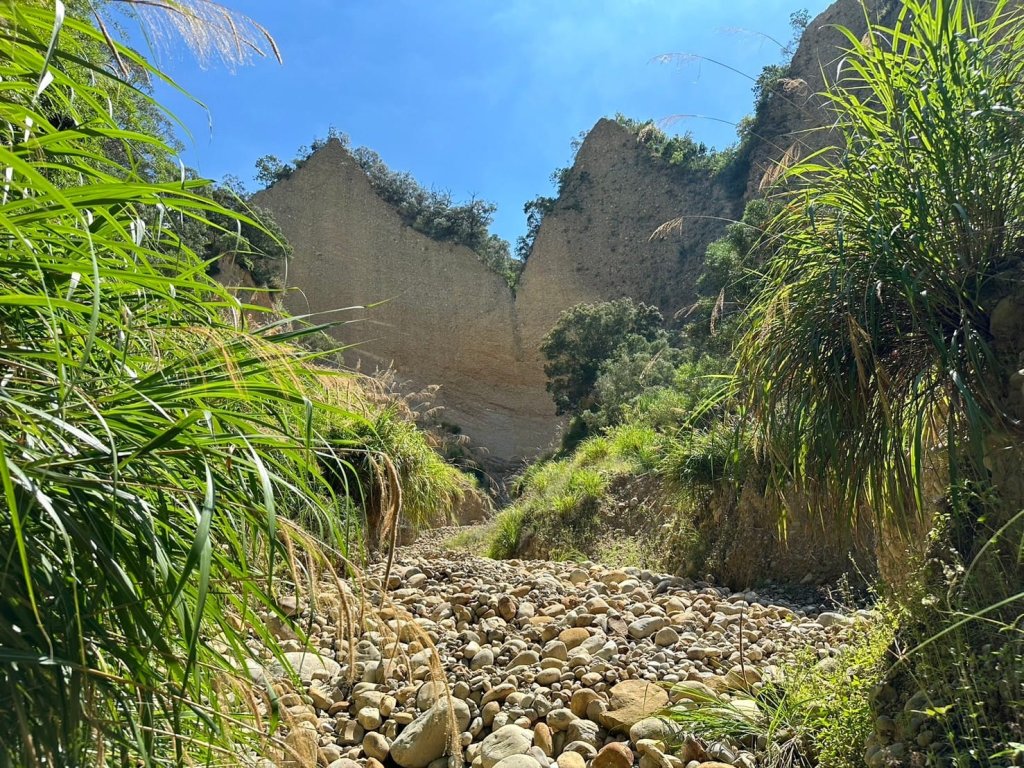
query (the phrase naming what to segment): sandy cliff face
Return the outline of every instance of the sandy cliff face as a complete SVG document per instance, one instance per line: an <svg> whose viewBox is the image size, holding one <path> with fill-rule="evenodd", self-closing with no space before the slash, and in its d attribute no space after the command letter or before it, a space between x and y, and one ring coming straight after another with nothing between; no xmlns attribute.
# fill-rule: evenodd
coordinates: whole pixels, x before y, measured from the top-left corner
<svg viewBox="0 0 1024 768"><path fill-rule="evenodd" d="M544 376L519 340L513 296L501 278L486 268L469 249L436 242L405 226L392 208L378 198L358 165L338 142L330 142L291 177L258 194L258 204L271 210L296 252L289 266L287 308L294 314L320 313L351 306L384 302L370 310L351 310L319 318L345 321L335 332L342 342L359 345L348 356L365 370L392 365L414 387L440 383L439 401L447 410L446 416L500 457L530 455L548 444L553 426L553 408L544 391Z"/></svg>
<svg viewBox="0 0 1024 768"><path fill-rule="evenodd" d="M707 172L685 171L653 159L632 134L614 121L602 119L594 126L581 147L555 209L545 217L520 283L516 306L525 337L534 345L552 327L560 312L581 301L596 301L630 297L657 305L668 317L693 301L693 284L707 245L722 233L725 218L737 218L741 212L738 202ZM681 226L652 241L651 235L663 224L682 216Z"/></svg>
<svg viewBox="0 0 1024 768"><path fill-rule="evenodd" d="M322 313L345 307L384 302L368 310L352 310L327 317L345 321L335 332L340 341L359 345L348 356L365 370L391 366L415 388L438 383L446 417L501 460L535 455L551 443L558 425L546 387L538 345L562 311L580 302L631 296L673 313L693 294L689 287L706 245L720 233L724 224L714 217L738 215L737 206L702 173L687 173L657 164L628 131L612 121L600 120L581 148L564 194L542 226L517 296L467 248L436 242L404 225L393 209L377 197L359 167L339 142L330 142L289 178L258 194L256 203L272 212L296 251L289 268L286 306L293 314ZM660 224L681 214L688 216L681 231L652 242L649 237Z"/></svg>
<svg viewBox="0 0 1024 768"><path fill-rule="evenodd" d="M802 144L804 154L830 141L826 131L808 131L829 121L820 99L812 97L837 70L844 39L835 26L843 25L862 35L867 26L860 0L838 0L810 24L793 59L789 77L804 82L801 90L773 96L758 116L753 134L764 138L750 143L740 161L740 184L730 184L703 172L687 172L653 160L632 134L611 120L599 120L580 149L560 199L544 220L516 295L467 248L436 242L404 225L393 209L377 197L362 171L339 143L330 142L289 178L258 194L256 203L272 211L296 251L290 266L288 308L296 315L384 301L372 310L349 311L335 317L349 322L335 331L341 341L360 344L349 355L366 369L391 366L415 388L438 383L447 418L499 458L530 457L550 445L557 428L538 350L540 341L564 310L580 302L629 297L655 304L669 317L693 300L692 285L707 245L722 233L726 220L740 217L744 199L755 193L765 170L794 142ZM868 0L868 15L893 24L900 4L891 0ZM658 226L681 215L681 227L662 239L649 239Z"/></svg>

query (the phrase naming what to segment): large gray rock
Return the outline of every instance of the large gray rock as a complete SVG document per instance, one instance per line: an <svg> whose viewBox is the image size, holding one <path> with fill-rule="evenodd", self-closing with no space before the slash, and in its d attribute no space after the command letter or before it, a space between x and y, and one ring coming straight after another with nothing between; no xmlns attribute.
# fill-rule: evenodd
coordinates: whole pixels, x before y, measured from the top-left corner
<svg viewBox="0 0 1024 768"><path fill-rule="evenodd" d="M669 621L665 617L659 616L651 616L640 618L628 625L628 629L629 635L637 639L643 639L651 636L661 629L669 625Z"/></svg>
<svg viewBox="0 0 1024 768"><path fill-rule="evenodd" d="M492 768L505 759L514 755L525 755L533 744L533 732L511 724L497 729L482 741L480 754L482 761L483 768Z"/></svg>
<svg viewBox="0 0 1024 768"><path fill-rule="evenodd" d="M401 768L425 768L433 761L441 757L446 753L451 735L451 721L454 715L456 734L465 731L470 721L470 710L466 703L456 699L450 699L444 696L428 710L411 722L393 742L390 749L390 756Z"/></svg>
<svg viewBox="0 0 1024 768"><path fill-rule="evenodd" d="M273 663L270 667L270 673L275 677L287 676L290 672L294 672L302 682L308 684L315 680L324 681L334 680L341 676L342 667L335 661L312 652L299 651L284 653L285 666L278 662Z"/></svg>

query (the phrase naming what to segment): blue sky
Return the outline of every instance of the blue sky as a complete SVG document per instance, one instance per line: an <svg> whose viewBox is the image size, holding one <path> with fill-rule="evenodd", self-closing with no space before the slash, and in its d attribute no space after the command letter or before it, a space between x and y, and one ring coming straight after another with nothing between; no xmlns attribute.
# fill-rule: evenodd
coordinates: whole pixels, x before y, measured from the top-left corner
<svg viewBox="0 0 1024 768"><path fill-rule="evenodd" d="M498 204L493 231L512 241L525 229L522 204L537 195L551 193L550 173L571 160L570 141L602 117L621 112L635 118L661 120L685 113L736 122L751 110L751 81L712 63L662 64L652 60L663 53L684 53L710 57L755 77L763 65L780 61L780 48L762 35L789 40L789 14L804 7L816 16L828 3L820 0L504 0L226 0L226 4L268 27L280 47L285 64L263 60L232 73L218 63L204 69L177 47L156 54L159 62L186 90L209 107L209 113L179 98L169 98L170 106L191 130L185 161L212 179L233 173L251 184L256 159L268 153L291 160L297 149L334 126L351 137L353 144L373 147L393 169L411 172L422 184L450 191L455 199L485 198ZM719 147L732 143L735 129L718 121L688 118L673 124L669 132L691 131L697 139Z"/></svg>

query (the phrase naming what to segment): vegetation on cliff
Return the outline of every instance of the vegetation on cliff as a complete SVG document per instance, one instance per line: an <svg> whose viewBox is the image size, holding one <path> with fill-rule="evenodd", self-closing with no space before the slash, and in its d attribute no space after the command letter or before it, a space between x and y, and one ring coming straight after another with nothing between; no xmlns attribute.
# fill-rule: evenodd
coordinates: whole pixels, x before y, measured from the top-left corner
<svg viewBox="0 0 1024 768"><path fill-rule="evenodd" d="M425 188L410 173L391 170L375 151L365 147L351 149L346 135L331 128L326 138L314 140L309 147L301 147L292 163L284 163L274 156L264 156L257 161L257 179L267 187L288 177L329 141L338 141L346 148L367 177L375 192L398 212L405 224L435 240L452 243L470 248L484 264L504 278L510 287L514 287L523 266L523 259L512 254L509 243L489 231L496 205L476 198L464 203L455 203L449 192Z"/></svg>

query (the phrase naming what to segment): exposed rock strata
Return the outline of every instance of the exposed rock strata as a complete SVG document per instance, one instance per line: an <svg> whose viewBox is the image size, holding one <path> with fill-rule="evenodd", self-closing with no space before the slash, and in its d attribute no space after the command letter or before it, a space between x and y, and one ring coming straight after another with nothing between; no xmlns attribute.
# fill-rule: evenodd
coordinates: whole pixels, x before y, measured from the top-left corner
<svg viewBox="0 0 1024 768"><path fill-rule="evenodd" d="M466 247L436 242L406 226L391 207L378 198L355 161L338 142L330 142L293 175L258 194L257 203L272 212L296 251L289 268L287 307L293 314L322 313L345 307L384 302L368 310L357 309L322 318L344 321L335 331L341 341L358 344L349 357L366 369L391 366L414 388L440 383L439 403L446 408L446 416L499 459L534 455L550 444L557 426L538 351L541 339L563 311L577 303L630 296L657 305L671 315L692 297L692 282L707 244L721 233L724 217L739 215L738 204L701 172L684 172L654 162L628 131L610 120L599 120L579 152L564 194L546 218L516 295ZM651 241L655 228L682 213L687 216L682 232Z"/></svg>
<svg viewBox="0 0 1024 768"><path fill-rule="evenodd" d="M579 302L629 297L657 305L670 316L693 299L692 285L707 245L721 233L727 220L740 216L744 200L755 194L766 170L794 143L803 155L828 143L829 133L814 128L831 122L820 98L813 97L837 71L846 42L837 25L863 35L868 21L860 0L838 0L810 23L792 60L789 78L800 86L776 90L754 121L753 136L726 180L701 172L687 173L652 160L632 134L611 120L600 120L584 141L555 209L545 217L516 295L467 248L436 242L404 225L395 211L377 197L358 165L338 142L330 142L293 175L257 195L257 204L272 211L295 250L288 281L294 289L285 303L294 314L321 313L347 306L386 302L370 311L354 310L333 317L347 323L335 330L339 340L358 344L349 357L369 369L392 366L414 388L440 384L439 404L447 408L447 418L498 458L533 457L550 443L557 427L538 351L540 340L564 310ZM893 24L901 4L890 0L866 0L867 17ZM654 242L649 237L660 225L682 215L681 230ZM976 3L983 15L990 4Z"/></svg>

